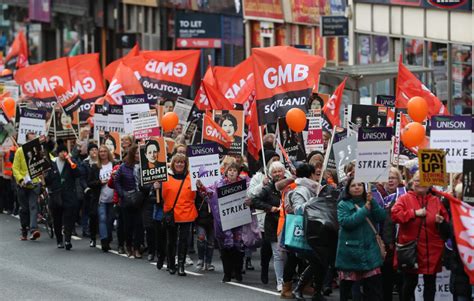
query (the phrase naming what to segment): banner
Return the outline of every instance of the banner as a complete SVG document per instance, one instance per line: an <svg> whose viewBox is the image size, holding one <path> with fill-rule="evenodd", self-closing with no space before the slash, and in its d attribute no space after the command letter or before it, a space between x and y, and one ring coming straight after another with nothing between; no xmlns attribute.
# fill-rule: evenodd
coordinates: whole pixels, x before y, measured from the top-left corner
<svg viewBox="0 0 474 301"><path fill-rule="evenodd" d="M317 151L324 152L324 147L323 142L321 108L317 109L308 109L307 120L308 124L307 126L307 130L303 131L303 136L305 144L305 148L306 154L310 154L313 151Z"/></svg>
<svg viewBox="0 0 474 301"><path fill-rule="evenodd" d="M82 100L80 98L77 94L66 90L64 87L58 85L54 88L54 92L57 100L62 107L64 111L64 112L70 116L72 116L75 111L79 109Z"/></svg>
<svg viewBox="0 0 474 301"><path fill-rule="evenodd" d="M150 109L149 101L145 94L140 94L136 95L123 95L123 108L124 132L127 134L133 133L133 127L131 117L131 113L139 113L148 112Z"/></svg>
<svg viewBox="0 0 474 301"><path fill-rule="evenodd" d="M450 278L451 272L444 267L443 267L441 272L436 274L436 291L434 300L439 301L453 301L453 295L450 290ZM424 289L424 280L423 275L418 275L418 283L415 289L415 301L423 301L424 299L423 295Z"/></svg>
<svg viewBox="0 0 474 301"><path fill-rule="evenodd" d="M217 188L218 201L219 207L219 213L221 221L222 229L224 231L251 223L251 215L250 208L244 203L247 198L247 189L246 180L243 180Z"/></svg>
<svg viewBox="0 0 474 301"><path fill-rule="evenodd" d="M26 143L26 134L31 132L35 134L36 136L47 135L46 126L46 111L42 110L36 110L25 108L21 109L19 125L17 141L20 145Z"/></svg>
<svg viewBox="0 0 474 301"><path fill-rule="evenodd" d="M232 143L232 137L229 137L226 131L223 130L221 126L214 121L209 115L205 114L203 115L202 138L203 142L214 142L218 144L219 151L221 155L226 154Z"/></svg>
<svg viewBox="0 0 474 301"><path fill-rule="evenodd" d="M471 155L471 138L472 116L432 116L430 124L430 148L435 149L443 149L446 153L446 168L448 173L453 173L462 172L463 159L470 159Z"/></svg>
<svg viewBox="0 0 474 301"><path fill-rule="evenodd" d="M166 148L165 142L163 137L155 137L151 139L146 141L145 144L140 146L140 164L141 184L143 185L153 183L157 181L163 182L168 180L167 161Z"/></svg>
<svg viewBox="0 0 474 301"><path fill-rule="evenodd" d="M418 157L420 177L420 185L428 187L433 185L446 187L448 184L448 177L446 171L446 155L443 150L435 149L419 149L418 152Z"/></svg>
<svg viewBox="0 0 474 301"><path fill-rule="evenodd" d="M387 107L395 107L395 96L391 95L377 95L376 98L376 104Z"/></svg>
<svg viewBox="0 0 474 301"><path fill-rule="evenodd" d="M474 203L474 159L464 159L463 162L463 176L462 180L463 188L463 201L471 203Z"/></svg>
<svg viewBox="0 0 474 301"><path fill-rule="evenodd" d="M28 175L29 173L30 178L34 179L42 174L46 171L50 169L51 163L48 156L48 152L44 149L44 145L40 143L40 137L32 140L22 145L23 152L28 170Z"/></svg>
<svg viewBox="0 0 474 301"><path fill-rule="evenodd" d="M20 69L28 66L28 45L26 37L23 31L19 31L9 49L4 61L6 68L11 69Z"/></svg>
<svg viewBox="0 0 474 301"><path fill-rule="evenodd" d="M101 145L105 145L113 155L114 159L118 161L121 160L121 144L120 133L116 132L108 132L103 135L101 135L99 140L100 144Z"/></svg>
<svg viewBox="0 0 474 301"><path fill-rule="evenodd" d="M119 65L122 61L124 59L132 57L137 56L139 55L140 49L138 44L137 44L122 58L120 58L112 62L105 67L103 73L103 77L109 82L111 82L114 75Z"/></svg>
<svg viewBox="0 0 474 301"><path fill-rule="evenodd" d="M118 67L106 92L105 98L110 104L119 105L123 105L123 97L129 95L140 95L144 94L144 90L135 73L131 68L121 62L120 62Z"/></svg>
<svg viewBox="0 0 474 301"><path fill-rule="evenodd" d="M271 19L280 21L284 21L283 9L282 11L281 1L277 0L259 1L261 0L247 0L243 2L243 8L244 16L247 18L260 20L261 19Z"/></svg>
<svg viewBox="0 0 474 301"><path fill-rule="evenodd" d="M349 110L350 120L353 123L358 127L370 128L375 127L385 127L387 123L387 108L382 106L370 105L361 105L355 104L349 106Z"/></svg>
<svg viewBox="0 0 474 301"><path fill-rule="evenodd" d="M304 141L302 133L297 133L291 130L286 123L285 118L278 118L278 127L279 139L281 144L288 156L291 161L303 161L306 159L306 155L305 150Z"/></svg>
<svg viewBox="0 0 474 301"><path fill-rule="evenodd" d="M202 183L206 187L214 185L217 180L221 179L219 155L219 151L217 145L214 143L205 143L207 144L192 145L188 145L187 151L187 155L189 160L189 170L191 177L191 185L192 191L196 191L196 181L199 179Z"/></svg>
<svg viewBox="0 0 474 301"><path fill-rule="evenodd" d="M231 138L232 142L229 149L228 148L227 154L232 155L243 155L243 150L244 120L244 111L235 110L221 111L216 110L214 113L214 120L227 134Z"/></svg>
<svg viewBox="0 0 474 301"><path fill-rule="evenodd" d="M346 179L345 166L351 162L356 160L357 137L356 135L352 135L333 144L333 150L335 160L338 179L340 183Z"/></svg>
<svg viewBox="0 0 474 301"><path fill-rule="evenodd" d="M214 69L210 61L205 74L201 81L201 84L197 93L196 94L194 101L197 107L201 110L231 110L235 108L232 102L225 97L219 88L219 83L216 78Z"/></svg>
<svg viewBox="0 0 474 301"><path fill-rule="evenodd" d="M355 176L355 181L364 183L373 182L387 182L390 168L390 148L391 144L392 128L383 127L377 128L365 128L363 127L359 129L358 136L356 161Z"/></svg>
<svg viewBox="0 0 474 301"><path fill-rule="evenodd" d="M325 59L321 57L308 54L295 48L287 46L275 46L277 47L259 48L252 49L252 54L254 65L254 72L259 124L262 125L270 123L276 123L279 117L285 117L287 111L295 107L302 109L306 112L309 99L314 87L318 87L319 73L324 64Z"/></svg>
<svg viewBox="0 0 474 301"><path fill-rule="evenodd" d="M160 136L160 131L158 123L157 113L156 110L151 110L147 112L133 113L132 112L131 117L133 130L133 134L135 139L149 139L155 136Z"/></svg>

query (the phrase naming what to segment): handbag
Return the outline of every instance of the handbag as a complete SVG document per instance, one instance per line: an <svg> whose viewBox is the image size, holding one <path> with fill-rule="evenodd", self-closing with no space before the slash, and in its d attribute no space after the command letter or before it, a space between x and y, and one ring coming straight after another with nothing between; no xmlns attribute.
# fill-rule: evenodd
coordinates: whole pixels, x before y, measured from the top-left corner
<svg viewBox="0 0 474 301"><path fill-rule="evenodd" d="M122 207L126 209L135 208L139 208L142 206L143 202L143 194L141 191L137 190L132 190L134 191L124 191L124 195L122 201Z"/></svg>
<svg viewBox="0 0 474 301"><path fill-rule="evenodd" d="M382 256L382 260L385 260L385 258L387 254L385 244L380 236L377 231L375 227L372 223L368 217L365 218L365 219L373 231L376 239L377 244L379 248L381 256ZM360 208L356 203L355 206L357 209L361 209Z"/></svg>
<svg viewBox="0 0 474 301"><path fill-rule="evenodd" d="M164 212L163 217L163 222L165 226L169 227L173 227L175 224L174 213L174 209L178 199L185 180L184 178L181 183L180 187L176 196L176 198L172 207L170 211L166 212Z"/></svg>
<svg viewBox="0 0 474 301"><path fill-rule="evenodd" d="M302 215L286 214L284 231L284 244L287 249L299 252L306 251L311 251L312 249L307 242L304 233L304 218Z"/></svg>
<svg viewBox="0 0 474 301"><path fill-rule="evenodd" d="M407 243L403 244L398 243L398 237L397 235L396 250L398 267L402 270L418 269L417 254L417 243L420 236L422 225L424 221L420 223L418 234L416 239Z"/></svg>

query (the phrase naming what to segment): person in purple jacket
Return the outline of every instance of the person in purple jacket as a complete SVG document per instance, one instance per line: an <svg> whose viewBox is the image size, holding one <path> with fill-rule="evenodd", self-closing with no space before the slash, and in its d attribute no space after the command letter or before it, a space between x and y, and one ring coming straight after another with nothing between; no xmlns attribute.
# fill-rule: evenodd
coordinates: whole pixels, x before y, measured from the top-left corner
<svg viewBox="0 0 474 301"><path fill-rule="evenodd" d="M221 255L221 259L223 264L224 272L223 282L230 282L233 274L238 282L242 282L242 272L244 253L244 246L242 238L242 226L223 231L219 212L219 208L217 192L217 188L246 179L247 188L250 181L248 177L239 176L240 166L236 163L231 163L226 169L222 178L213 185L209 187L205 187L198 179L197 186L202 197L207 199L214 219L214 225L215 237L218 243Z"/></svg>

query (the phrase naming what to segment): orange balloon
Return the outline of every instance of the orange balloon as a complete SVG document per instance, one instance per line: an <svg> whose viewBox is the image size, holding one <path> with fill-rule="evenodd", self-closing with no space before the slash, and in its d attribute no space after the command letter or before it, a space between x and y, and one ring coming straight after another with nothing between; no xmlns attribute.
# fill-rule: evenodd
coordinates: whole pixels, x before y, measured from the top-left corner
<svg viewBox="0 0 474 301"><path fill-rule="evenodd" d="M179 119L178 115L174 112L168 112L163 116L161 121L162 129L166 132L172 131L178 124L179 120Z"/></svg>
<svg viewBox="0 0 474 301"><path fill-rule="evenodd" d="M12 74L12 71L9 69L5 69L1 72L1 76L6 76Z"/></svg>
<svg viewBox="0 0 474 301"><path fill-rule="evenodd" d="M415 96L408 101L407 106L408 113L412 120L416 122L420 122L420 123L424 121L428 115L428 105L425 99L421 97L417 96Z"/></svg>
<svg viewBox="0 0 474 301"><path fill-rule="evenodd" d="M429 141L428 137L425 137L423 142L417 147L420 149L429 149L430 147L430 139Z"/></svg>
<svg viewBox="0 0 474 301"><path fill-rule="evenodd" d="M302 110L298 108L291 108L286 114L286 122L289 128L295 132L301 132L305 129L307 121L306 115L303 110Z"/></svg>
<svg viewBox="0 0 474 301"><path fill-rule="evenodd" d="M9 118L11 118L15 115L16 103L14 99L10 97L5 97L2 103L3 110Z"/></svg>
<svg viewBox="0 0 474 301"><path fill-rule="evenodd" d="M421 145L424 142L425 138L425 129L422 124L421 124L417 122L412 122L408 124L407 124L403 130L402 131L401 135L401 139L403 143L406 147L413 147Z"/></svg>

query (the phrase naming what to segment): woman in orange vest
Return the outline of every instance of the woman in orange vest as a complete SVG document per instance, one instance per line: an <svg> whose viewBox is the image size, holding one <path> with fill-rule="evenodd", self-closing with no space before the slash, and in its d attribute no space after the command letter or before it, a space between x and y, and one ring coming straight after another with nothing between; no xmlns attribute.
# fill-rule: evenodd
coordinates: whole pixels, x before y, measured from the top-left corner
<svg viewBox="0 0 474 301"><path fill-rule="evenodd" d="M191 232L192 225L198 214L195 205L196 192L191 190L191 182L188 170L188 161L186 156L181 153L176 153L171 160L169 175L168 180L160 185L156 183L155 188L161 187L161 198L164 203L163 212L164 210L164 222L166 226L167 238L167 249L168 269L170 274L176 274L175 256L177 250L178 256L178 276L186 276L184 268L187 253L188 243L188 239ZM174 222L170 222L170 219L165 216L173 211Z"/></svg>

